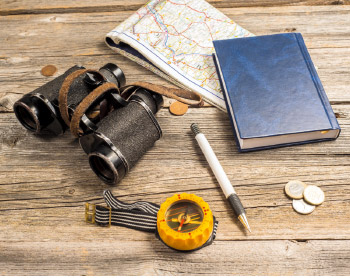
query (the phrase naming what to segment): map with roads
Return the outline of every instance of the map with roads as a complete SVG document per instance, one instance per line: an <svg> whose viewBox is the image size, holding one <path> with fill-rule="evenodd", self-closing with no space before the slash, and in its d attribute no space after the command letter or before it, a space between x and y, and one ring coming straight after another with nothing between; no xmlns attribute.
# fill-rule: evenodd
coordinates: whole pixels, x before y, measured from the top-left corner
<svg viewBox="0 0 350 278"><path fill-rule="evenodd" d="M222 13L216 9L204 0L153 0L149 2L111 32L117 41L120 40L132 46L149 60L152 64L184 85L202 94L205 99L214 104L220 106L224 105L221 91L212 56L214 50L212 42L214 40L252 36L253 34L241 27Z"/></svg>

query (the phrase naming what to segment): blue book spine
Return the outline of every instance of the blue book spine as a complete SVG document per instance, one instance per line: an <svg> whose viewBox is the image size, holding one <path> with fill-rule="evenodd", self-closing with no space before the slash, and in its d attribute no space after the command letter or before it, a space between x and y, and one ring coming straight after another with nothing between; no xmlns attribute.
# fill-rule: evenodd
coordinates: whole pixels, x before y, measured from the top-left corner
<svg viewBox="0 0 350 278"><path fill-rule="evenodd" d="M334 113L328 99L320 79L315 68L302 36L300 33L294 33L302 54L307 65L312 79L314 83L320 98L322 102L329 120L333 129L337 129L341 130ZM340 133L339 131L338 138Z"/></svg>

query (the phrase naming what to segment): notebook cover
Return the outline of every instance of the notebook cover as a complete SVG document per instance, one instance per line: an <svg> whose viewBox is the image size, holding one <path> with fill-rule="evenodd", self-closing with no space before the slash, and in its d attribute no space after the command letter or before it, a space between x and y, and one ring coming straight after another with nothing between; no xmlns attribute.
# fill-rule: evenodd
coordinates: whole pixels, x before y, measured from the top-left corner
<svg viewBox="0 0 350 278"><path fill-rule="evenodd" d="M223 92L226 88L227 95L224 93L226 103L232 107L233 113L227 108L235 132L233 117L237 124L237 129L242 139L255 138L332 129L340 129L337 121L300 33L289 33L264 36L213 41L218 61L214 59L218 72L220 67L222 73L219 77ZM261 149L290 145L306 143L311 141L289 143L276 146L267 146L251 149L242 149L236 137L237 144L241 151ZM329 140L333 139L319 139L311 142Z"/></svg>

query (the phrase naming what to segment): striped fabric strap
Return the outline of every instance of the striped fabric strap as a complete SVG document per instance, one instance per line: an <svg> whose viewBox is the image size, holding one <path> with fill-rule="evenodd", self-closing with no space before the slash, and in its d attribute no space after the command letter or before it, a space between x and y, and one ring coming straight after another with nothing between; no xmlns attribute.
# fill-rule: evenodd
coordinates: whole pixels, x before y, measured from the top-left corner
<svg viewBox="0 0 350 278"><path fill-rule="evenodd" d="M133 229L149 232L155 232L157 224L157 213L160 207L152 202L141 201L129 204L123 202L114 197L109 190L105 190L103 194L106 203L109 208L100 205L96 205L95 212L95 222L102 226L112 225L121 226Z"/></svg>
<svg viewBox="0 0 350 278"><path fill-rule="evenodd" d="M213 241L216 237L216 234L218 225L218 221L214 218L215 219L214 223L213 232L213 237L212 235L213 239Z"/></svg>
<svg viewBox="0 0 350 278"><path fill-rule="evenodd" d="M104 198L107 205L113 209L118 210L130 210L141 211L148 214L156 216L160 208L160 206L156 204L149 202L144 201L140 201L130 204L125 203L119 200L115 197L112 194L110 190L105 190L103 193Z"/></svg>

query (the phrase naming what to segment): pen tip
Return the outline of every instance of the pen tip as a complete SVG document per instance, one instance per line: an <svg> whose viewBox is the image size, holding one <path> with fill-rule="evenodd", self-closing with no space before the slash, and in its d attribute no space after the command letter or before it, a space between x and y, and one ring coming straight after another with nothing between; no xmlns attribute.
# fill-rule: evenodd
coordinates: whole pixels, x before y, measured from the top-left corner
<svg viewBox="0 0 350 278"><path fill-rule="evenodd" d="M251 230L247 219L245 214L244 213L240 215L238 216L240 217L238 217L240 221L245 227L245 229L246 227L251 234Z"/></svg>

